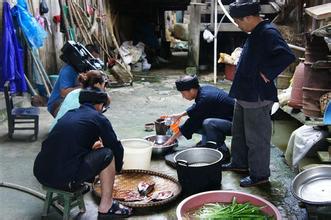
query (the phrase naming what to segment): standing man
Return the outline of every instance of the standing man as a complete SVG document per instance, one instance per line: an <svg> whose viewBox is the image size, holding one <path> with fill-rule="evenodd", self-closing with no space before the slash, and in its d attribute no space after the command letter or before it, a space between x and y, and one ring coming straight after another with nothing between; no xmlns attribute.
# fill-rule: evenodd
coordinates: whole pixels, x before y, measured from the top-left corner
<svg viewBox="0 0 331 220"><path fill-rule="evenodd" d="M231 135L232 120L234 104L234 99L228 96L226 92L216 87L208 85L200 87L197 76L185 76L176 81L176 89L180 92L184 98L190 101L195 100L194 104L182 113L170 116L174 122L185 116L189 117L184 124L179 127L179 132L174 134L165 144L166 145L171 144L181 135L188 139L192 138L193 133L199 133L203 135L202 142L202 146L217 149L223 153L223 162L230 160L230 153L224 142L226 137Z"/></svg>
<svg viewBox="0 0 331 220"><path fill-rule="evenodd" d="M285 68L295 60L295 57L282 37L279 31L266 20L263 20L259 15L260 6L258 2L237 2L230 4L230 14L238 25L241 30L248 33L248 36L238 63L234 80L229 95L237 99L234 112L231 153L232 159L231 163L223 165L223 170L242 171L249 171L250 175L240 180L240 186L247 187L266 183L269 181L270 171L269 167L270 159L271 124L270 113L271 108L274 102L278 101L277 94L277 90L273 81Z"/></svg>
<svg viewBox="0 0 331 220"><path fill-rule="evenodd" d="M102 114L103 110L109 103L108 94L96 88L81 90L79 97L80 107L69 111L61 118L51 131L48 136L42 144L41 150L36 157L34 164L34 174L40 183L46 186L68 191L74 190L83 183L93 181L96 175L100 177L102 193L98 211L98 216L103 219L110 219L113 217L125 217L132 214L132 209L124 206L120 204L112 198L112 192L115 176L115 172L120 172L123 164L123 148L115 133L109 120ZM97 147L93 144L100 139L104 147Z"/></svg>

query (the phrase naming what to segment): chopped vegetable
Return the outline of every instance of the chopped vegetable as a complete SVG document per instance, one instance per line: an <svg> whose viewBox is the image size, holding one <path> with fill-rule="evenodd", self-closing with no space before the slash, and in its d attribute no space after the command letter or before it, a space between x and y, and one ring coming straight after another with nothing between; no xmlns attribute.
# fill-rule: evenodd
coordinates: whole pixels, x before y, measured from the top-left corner
<svg viewBox="0 0 331 220"><path fill-rule="evenodd" d="M210 219L231 220L248 220L252 219L257 220L270 220L275 218L269 216L260 210L265 207L259 207L255 206L248 202L241 204L237 203L236 199L234 196L231 204L214 203L210 203L206 204L197 210L190 216L195 219L202 219L206 220ZM193 219L191 218L189 217L189 219Z"/></svg>

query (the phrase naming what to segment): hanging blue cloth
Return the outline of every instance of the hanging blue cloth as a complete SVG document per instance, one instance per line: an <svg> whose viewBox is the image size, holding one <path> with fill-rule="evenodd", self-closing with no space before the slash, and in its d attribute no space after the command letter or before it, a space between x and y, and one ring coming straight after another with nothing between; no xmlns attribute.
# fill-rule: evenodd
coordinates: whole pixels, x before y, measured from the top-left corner
<svg viewBox="0 0 331 220"><path fill-rule="evenodd" d="M17 0L17 4L11 10L13 17L15 17L18 23L29 43L32 48L38 48L42 47L47 36L47 33L37 21L29 11L25 0Z"/></svg>
<svg viewBox="0 0 331 220"><path fill-rule="evenodd" d="M5 82L10 80L10 86L11 92L27 92L27 86L26 81L24 76L23 59L23 50L19 44L16 36L12 18L10 11L10 7L9 3L5 2L3 4L3 21L2 26L3 24L2 42L0 52L0 66L1 70L0 83L0 90L3 91Z"/></svg>

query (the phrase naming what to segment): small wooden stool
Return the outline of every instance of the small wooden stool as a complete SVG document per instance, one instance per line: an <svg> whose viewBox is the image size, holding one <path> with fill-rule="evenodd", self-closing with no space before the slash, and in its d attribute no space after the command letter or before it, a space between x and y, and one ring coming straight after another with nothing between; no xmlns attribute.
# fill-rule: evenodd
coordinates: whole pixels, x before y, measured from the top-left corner
<svg viewBox="0 0 331 220"><path fill-rule="evenodd" d="M44 205L42 217L46 217L48 215L49 209L53 202L57 201L63 204L63 220L69 220L70 214L70 210L75 207L78 206L80 210L81 213L84 213L86 210L83 197L83 194L86 190L86 186L84 186L72 192L59 190L60 189L56 189L49 187L43 186L43 188L46 192L46 197ZM52 195L55 194L57 195Z"/></svg>

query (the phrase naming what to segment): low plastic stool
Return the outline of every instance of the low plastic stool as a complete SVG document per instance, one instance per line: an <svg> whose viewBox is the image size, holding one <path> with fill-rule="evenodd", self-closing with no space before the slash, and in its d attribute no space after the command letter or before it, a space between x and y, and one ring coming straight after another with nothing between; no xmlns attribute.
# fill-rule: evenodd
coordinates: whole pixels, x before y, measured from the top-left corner
<svg viewBox="0 0 331 220"><path fill-rule="evenodd" d="M42 218L46 217L48 215L49 209L53 202L57 201L58 203L63 204L63 220L69 220L70 214L70 210L75 207L78 206L80 210L81 213L85 213L86 209L84 202L83 196L86 191L86 187L89 187L84 185L80 188L74 191L70 192L57 189L49 187L43 186L43 188L46 192L46 197L43 210Z"/></svg>

